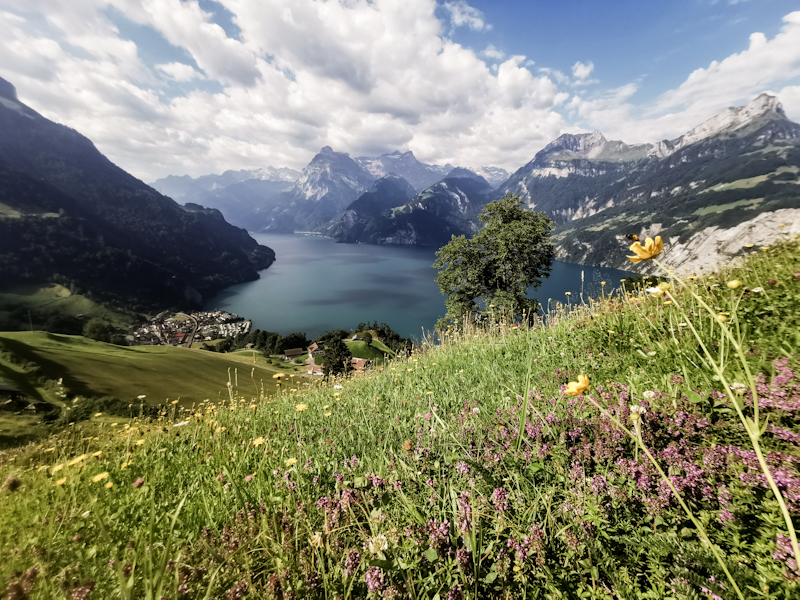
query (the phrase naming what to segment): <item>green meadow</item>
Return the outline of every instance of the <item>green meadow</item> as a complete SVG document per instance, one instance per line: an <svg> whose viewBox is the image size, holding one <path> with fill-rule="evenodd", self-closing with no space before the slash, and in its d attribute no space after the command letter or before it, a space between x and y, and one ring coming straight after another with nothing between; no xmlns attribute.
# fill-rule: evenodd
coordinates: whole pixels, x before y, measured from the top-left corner
<svg viewBox="0 0 800 600"><path fill-rule="evenodd" d="M800 378L797 355L800 344L800 249L793 238L711 275L669 272L658 289L629 289L587 304L559 303L546 319L522 326L497 313L479 327L468 324L433 334L409 356L394 359L372 372L306 386L285 383L277 394L265 395L241 373L229 388L225 357L208 356L190 404L165 404L159 414L109 423L106 414L95 415L50 437L0 452L3 510L0 514L0 576L12 598L320 598L427 598L438 600L497 598L695 599L800 598L796 527L800 524ZM142 374L115 388L111 365L93 345L54 336L27 346L37 359L76 371L50 374L133 398L144 393L156 356L173 365L173 378L187 379L186 351L119 353L114 357ZM99 358L81 372L62 345ZM190 397L163 377L158 389L164 398ZM24 336L2 334L3 344L24 344Z"/></svg>

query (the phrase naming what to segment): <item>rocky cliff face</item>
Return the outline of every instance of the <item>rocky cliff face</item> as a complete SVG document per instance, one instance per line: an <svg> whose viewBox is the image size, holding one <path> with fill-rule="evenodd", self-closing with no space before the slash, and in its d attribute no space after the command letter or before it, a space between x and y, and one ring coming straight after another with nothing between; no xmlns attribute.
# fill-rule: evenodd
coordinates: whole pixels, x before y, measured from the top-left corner
<svg viewBox="0 0 800 600"><path fill-rule="evenodd" d="M377 157L361 157L354 159L377 179L386 175L391 174L404 178L418 192L423 190L444 178L454 167L449 164L443 166L426 164L418 161L411 151L403 152L397 151Z"/></svg>

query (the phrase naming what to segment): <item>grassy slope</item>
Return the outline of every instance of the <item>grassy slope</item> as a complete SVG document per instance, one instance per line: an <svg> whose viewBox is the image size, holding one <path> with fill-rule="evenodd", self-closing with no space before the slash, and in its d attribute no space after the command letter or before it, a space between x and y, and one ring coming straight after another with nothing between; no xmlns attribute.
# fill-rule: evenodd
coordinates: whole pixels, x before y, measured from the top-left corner
<svg viewBox="0 0 800 600"><path fill-rule="evenodd" d="M645 443L666 452L674 442L690 457L719 445L747 445L724 404L685 398L692 388L705 393L719 386L697 355L697 344L681 323L690 320L709 344L718 338L719 324L699 313L690 318L656 298L603 302L548 327L525 331L503 328L458 334L410 359L342 383L342 390L321 386L255 404L245 388L233 407L226 403L199 410L182 430L144 424L128 431L106 430L92 440L76 429L40 447L33 445L0 454L0 476L18 476L23 487L7 495L0 519L0 549L9 559L0 566L3 577L36 565L40 574L31 598L68 598L58 585L73 589L95 579L98 597L115 597L122 584L108 564L137 564L131 582L142 596L146 580L165 585L154 596L178 597L178 584L187 584L193 597L222 597L244 581L253 597L270 597L265 589L279 585L301 597L367 597L364 561L349 578L344 571L350 550L381 568L385 586L412 586L416 598L442 598L458 587L467 598L515 598L538 590L545 597L695 598L705 585L724 598L734 597L711 581L725 579L676 503L658 487L658 475L626 477L618 465L636 465L648 474L646 460L586 403L563 395L561 385L587 372L597 391L602 384L627 423L627 403L648 404ZM696 286L747 340L753 368L773 376L772 360L788 354L796 363L800 325L800 253L795 246L757 255L747 269ZM732 492L733 523L722 526L716 492L686 496L726 555L741 585L769 586L770 598L797 598L798 586L783 575L788 566L773 557L782 523L768 494L718 466L702 475ZM535 394L521 453L513 452L520 412L516 395ZM765 292L747 292L738 304L723 282L733 276ZM767 434L764 443L773 451L800 458L798 446ZM770 421L798 435L794 414L773 410ZM464 536L457 527L466 514L459 505L466 497L474 523ZM592 477L602 475L620 497L591 488ZM690 467L673 459L664 462L680 482ZM98 451L101 457L53 470L75 456ZM163 422L185 419L187 412L176 409ZM731 379L740 378L735 362L726 359ZM387 548L371 557L368 541L383 545ZM310 548L314 532L320 532L321 548ZM592 455L601 444L611 456ZM177 569L165 569L167 558L177 561ZM170 515L176 515L176 530L170 535ZM657 390L649 404L643 392ZM696 309L684 293L680 302ZM434 531L446 520L443 537ZM355 490L343 505L345 489ZM730 356L723 343L715 351ZM523 560L514 559L522 543Z"/></svg>
<svg viewBox="0 0 800 600"><path fill-rule="evenodd" d="M80 294L73 294L66 288L58 284L44 286L22 286L0 293L0 320L6 319L11 311L17 309L29 310L35 315L58 314L79 317L99 318L107 321L116 327L126 330L132 323L131 317L121 312L115 311L95 302ZM27 317L23 322L27 324Z"/></svg>
<svg viewBox="0 0 800 600"><path fill-rule="evenodd" d="M367 346L365 341L346 341L344 342L350 351L352 356L356 358L363 358L372 360L376 364L383 364L385 354L391 357L395 355L390 349L377 339L373 339L371 345ZM323 364L323 356L318 354L315 358L315 364L319 365Z"/></svg>
<svg viewBox="0 0 800 600"><path fill-rule="evenodd" d="M244 356L227 355L175 347L153 346L123 347L94 341L78 336L69 336L36 332L0 332L0 349L40 366L39 374L50 380L62 379L70 395L93 396L111 395L127 401L145 393L149 402L157 403L179 398L186 404L227 394L228 372L230 368L233 378L238 368L240 386L254 387L249 377L252 367L256 369L255 377L257 381L262 379L269 392L275 391L272 375L279 371L260 363L254 365ZM6 360L0 370L14 368Z"/></svg>

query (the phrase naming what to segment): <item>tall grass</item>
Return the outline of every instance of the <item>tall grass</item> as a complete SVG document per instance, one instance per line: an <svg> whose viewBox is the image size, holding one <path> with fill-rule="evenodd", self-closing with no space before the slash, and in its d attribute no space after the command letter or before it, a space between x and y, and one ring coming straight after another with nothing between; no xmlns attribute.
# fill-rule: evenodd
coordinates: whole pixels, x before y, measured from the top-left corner
<svg viewBox="0 0 800 600"><path fill-rule="evenodd" d="M1 454L3 479L0 543L6 560L0 566L10 597L19 598L459 598L736 598L796 598L800 591L788 520L796 528L800 501L800 389L796 377L800 305L800 252L793 240L710 277L684 276L658 297L637 288L594 302L554 306L548 319L522 329L496 315L483 326L468 325L430 337L413 353L369 374L327 384L286 377L278 395L265 396L245 371L231 375L228 398L187 407L169 405L154 419L137 418L72 427L42 445L30 445ZM567 396L565 384L587 374L592 387L579 396ZM752 431L738 412L758 424L760 457L752 445Z"/></svg>

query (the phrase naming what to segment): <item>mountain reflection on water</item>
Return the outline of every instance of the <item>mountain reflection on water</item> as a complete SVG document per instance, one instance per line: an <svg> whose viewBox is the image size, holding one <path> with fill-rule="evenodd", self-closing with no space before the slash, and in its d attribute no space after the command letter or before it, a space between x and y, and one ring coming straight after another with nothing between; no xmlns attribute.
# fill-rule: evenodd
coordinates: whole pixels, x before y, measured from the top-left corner
<svg viewBox="0 0 800 600"><path fill-rule="evenodd" d="M276 252L276 262L268 269L260 273L261 279L230 287L210 300L206 308L226 310L252 320L254 328L285 334L303 330L310 338L330 329L352 329L362 322L386 322L403 337L420 338L423 328L430 332L438 319L445 314L444 300L434 279L438 273L432 267L437 249L431 247L340 244L324 237L286 234L250 234L260 243L270 247ZM566 301L565 292L569 291L571 302L579 301L581 292L581 271L584 271L583 298L600 296L601 281L606 281L606 294L616 287L627 272L609 268L589 267L555 261L550 277L539 288L528 293L546 306L548 301Z"/></svg>

